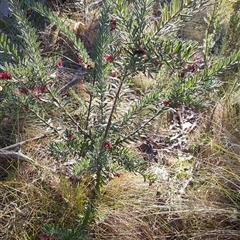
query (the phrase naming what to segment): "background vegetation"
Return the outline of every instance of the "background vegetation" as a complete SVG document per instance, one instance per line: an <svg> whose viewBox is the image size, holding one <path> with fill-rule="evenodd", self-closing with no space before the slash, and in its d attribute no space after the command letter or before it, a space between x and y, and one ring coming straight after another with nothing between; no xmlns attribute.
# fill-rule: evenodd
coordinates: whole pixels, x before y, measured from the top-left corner
<svg viewBox="0 0 240 240"><path fill-rule="evenodd" d="M201 239L239 239L240 214L239 209L240 194L239 91L239 1L193 1L185 0L161 1L140 0L135 2L126 0L108 1L48 1L43 4L26 1L8 1L11 11L11 17L0 17L0 98L1 145L0 156L0 239Z"/></svg>

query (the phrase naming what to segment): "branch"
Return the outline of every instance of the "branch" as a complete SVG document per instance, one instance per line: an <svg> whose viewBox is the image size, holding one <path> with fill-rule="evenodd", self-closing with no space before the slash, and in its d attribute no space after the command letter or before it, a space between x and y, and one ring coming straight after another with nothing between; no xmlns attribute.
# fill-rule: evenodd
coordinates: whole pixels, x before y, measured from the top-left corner
<svg viewBox="0 0 240 240"><path fill-rule="evenodd" d="M75 74L71 80L60 89L58 90L57 94L58 96L63 94L64 93L70 88L75 85L81 82L83 78L86 73L85 70L80 70L82 71L79 71Z"/></svg>
<svg viewBox="0 0 240 240"><path fill-rule="evenodd" d="M9 146L5 147L0 149L0 154L2 151L11 150L15 150L22 145L33 141L45 138L49 136L49 134L45 134L29 139L25 140Z"/></svg>
<svg viewBox="0 0 240 240"><path fill-rule="evenodd" d="M34 160L29 157L23 154L24 153L9 151L2 151L1 149L0 154L0 164L8 160L27 160L33 162L33 161Z"/></svg>

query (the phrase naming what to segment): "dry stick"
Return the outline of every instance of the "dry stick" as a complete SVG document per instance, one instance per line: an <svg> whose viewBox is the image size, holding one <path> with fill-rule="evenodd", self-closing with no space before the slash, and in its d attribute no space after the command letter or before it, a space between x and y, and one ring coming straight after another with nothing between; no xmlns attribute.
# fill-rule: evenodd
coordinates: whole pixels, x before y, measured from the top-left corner
<svg viewBox="0 0 240 240"><path fill-rule="evenodd" d="M49 136L49 134L44 134L40 136L39 136L23 141L20 142L6 147L0 149L0 163L1 163L7 160L26 160L37 165L34 160L20 152L12 151L10 151L8 150L15 149L20 146L27 143L37 140L45 138Z"/></svg>
<svg viewBox="0 0 240 240"><path fill-rule="evenodd" d="M57 94L58 96L66 92L68 89L77 84L80 82L81 82L81 81L86 73L85 74L85 70L81 69L81 73L80 71L76 74L75 74L71 80L60 89L58 90Z"/></svg>
<svg viewBox="0 0 240 240"><path fill-rule="evenodd" d="M46 170L50 172L55 172L54 170L41 164L40 164L36 161L20 152L6 151L0 151L0 164L4 162L4 161L13 160L17 160L26 161L30 163L36 167L38 167Z"/></svg>
<svg viewBox="0 0 240 240"><path fill-rule="evenodd" d="M27 160L31 162L34 162L34 160L23 154L24 153L9 151L0 151L0 165L3 161L4 162L7 160Z"/></svg>
<svg viewBox="0 0 240 240"><path fill-rule="evenodd" d="M87 72L83 69L80 69L77 74L75 74L71 80L65 85L60 89L58 90L57 95L58 96L64 94L68 89L82 81L83 77L86 73ZM67 115L71 120L78 128L81 132L82 133L89 138L90 138L90 135L82 128L80 126L67 111L66 111L64 107L63 109Z"/></svg>
<svg viewBox="0 0 240 240"><path fill-rule="evenodd" d="M106 128L104 135L104 140L107 137L109 130L111 126L113 114L116 108L117 103L122 87L125 80L127 76L127 72L125 72L123 77L118 88L118 90L115 97L114 101L109 117Z"/></svg>
<svg viewBox="0 0 240 240"><path fill-rule="evenodd" d="M10 150L15 149L20 146L27 143L37 140L45 138L49 136L49 134L45 134L29 139L25 140L9 146L5 147L0 149L0 152L3 152L1 151L5 152L6 150Z"/></svg>
<svg viewBox="0 0 240 240"><path fill-rule="evenodd" d="M206 133L210 132L212 127L213 121L213 120L217 106L217 104L216 104L213 109L210 115L209 121L208 122L206 126Z"/></svg>
<svg viewBox="0 0 240 240"><path fill-rule="evenodd" d="M133 136L137 133L143 128L148 125L151 121L153 121L156 117L167 109L167 107L164 107L162 108L153 116L147 121L139 127L124 138L120 140L119 140L115 143L118 144L124 142L124 141L132 136Z"/></svg>

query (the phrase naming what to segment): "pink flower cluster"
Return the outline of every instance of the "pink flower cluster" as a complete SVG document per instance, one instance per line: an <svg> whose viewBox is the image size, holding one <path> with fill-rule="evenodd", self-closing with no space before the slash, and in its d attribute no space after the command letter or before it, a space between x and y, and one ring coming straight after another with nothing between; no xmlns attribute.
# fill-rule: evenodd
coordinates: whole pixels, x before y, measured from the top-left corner
<svg viewBox="0 0 240 240"><path fill-rule="evenodd" d="M193 74L197 72L202 69L203 69L204 65L203 60L203 55L197 55L194 59L193 63L191 64L187 64L184 66L184 70L177 75L181 78L184 78L185 77L187 73Z"/></svg>
<svg viewBox="0 0 240 240"><path fill-rule="evenodd" d="M1 72L0 75L0 79L4 80L8 80L12 79L12 77L10 73L6 72Z"/></svg>
<svg viewBox="0 0 240 240"><path fill-rule="evenodd" d="M110 24L110 32L113 32L116 28L117 24L116 19L112 16L111 15Z"/></svg>
<svg viewBox="0 0 240 240"><path fill-rule="evenodd" d="M63 61L61 60L60 59L57 63L57 67L63 67Z"/></svg>
<svg viewBox="0 0 240 240"><path fill-rule="evenodd" d="M85 63L83 62L83 58L79 55L77 58L78 64L84 68L87 69L93 69L94 68L89 62Z"/></svg>
<svg viewBox="0 0 240 240"><path fill-rule="evenodd" d="M105 60L109 62L113 62L114 61L114 57L112 55L106 54L104 58L105 58Z"/></svg>
<svg viewBox="0 0 240 240"><path fill-rule="evenodd" d="M47 91L47 86L45 85L40 85L38 86L34 86L28 89L27 88L19 89L19 94L25 95L29 95L31 93L36 97L34 98L38 98L40 94L41 94Z"/></svg>
<svg viewBox="0 0 240 240"><path fill-rule="evenodd" d="M103 148L107 149L111 149L112 147L112 145L110 141L107 141L103 143L102 146Z"/></svg>

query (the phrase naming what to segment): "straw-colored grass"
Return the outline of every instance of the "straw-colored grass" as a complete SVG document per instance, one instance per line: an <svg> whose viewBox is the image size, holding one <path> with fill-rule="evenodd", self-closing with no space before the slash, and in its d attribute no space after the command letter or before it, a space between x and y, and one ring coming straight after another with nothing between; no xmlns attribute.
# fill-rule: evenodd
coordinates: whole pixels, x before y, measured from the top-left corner
<svg viewBox="0 0 240 240"><path fill-rule="evenodd" d="M168 240L172 239L195 240L229 239L234 240L240 239L240 137L239 90L233 90L230 95L227 91L221 99L215 96L216 107L201 113L201 120L198 126L189 137L188 142L194 151L189 155L166 154L166 162L156 168L157 177L155 183L144 182L142 177L128 172L123 172L121 177L112 179L102 190L102 195L98 203L97 213L95 221L90 227L89 234L93 239L104 240L120 239L125 240ZM21 149L25 154L33 159L33 161L11 161L5 166L1 166L8 175L4 180L0 180L0 240L27 240L39 239L40 234L44 233L42 228L46 225L52 225L70 228L78 222L84 210L87 198L88 184L84 183L72 184L68 179L63 165L54 161L48 153L47 147L52 138L49 137L25 144ZM13 131L10 135L18 135L20 140L29 139L43 133L43 129L32 121L26 120L17 133ZM142 94L152 88L151 81L145 81L144 76L137 76L135 80L135 86ZM167 122L160 119L159 122Z"/></svg>

